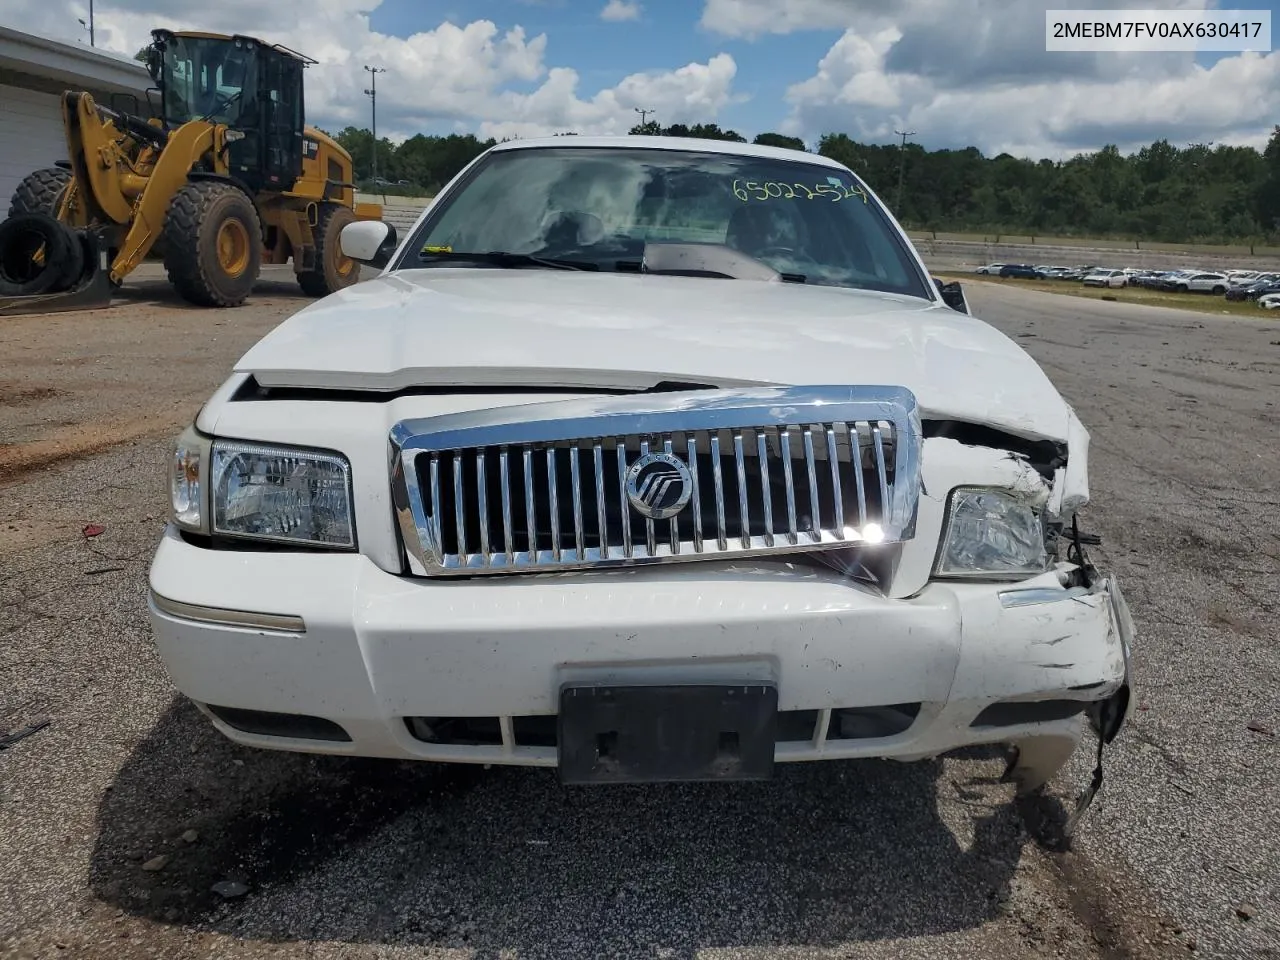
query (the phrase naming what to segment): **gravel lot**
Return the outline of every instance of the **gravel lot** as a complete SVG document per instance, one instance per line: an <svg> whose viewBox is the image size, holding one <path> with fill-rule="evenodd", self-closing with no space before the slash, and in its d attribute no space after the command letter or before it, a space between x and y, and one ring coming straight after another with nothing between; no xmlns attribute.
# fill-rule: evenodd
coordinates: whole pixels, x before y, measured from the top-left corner
<svg viewBox="0 0 1280 960"><path fill-rule="evenodd" d="M1280 324L1080 300L974 283L967 289L976 311L1025 344L1078 409L1093 436L1091 531L1104 538L1094 557L1120 574L1138 623L1139 713L1108 756L1108 780L1070 853L1036 844L1013 808L998 758L983 752L926 764L855 763L787 766L770 785L562 790L548 771L392 766L249 751L224 741L172 690L152 647L145 618L145 573L164 515L161 469L167 436L189 419L242 350L300 304L287 275L267 281L254 305L230 312L183 310L146 283L105 313L0 322L0 729L47 717L51 724L0 755L0 955L7 957L426 957L495 959L543 957L1280 957L1280 659L1275 598L1280 587L1280 482L1275 441L1280 390ZM1067 806L1089 773L1083 753L1055 790ZM225 902L210 887L227 880L249 891Z"/></svg>

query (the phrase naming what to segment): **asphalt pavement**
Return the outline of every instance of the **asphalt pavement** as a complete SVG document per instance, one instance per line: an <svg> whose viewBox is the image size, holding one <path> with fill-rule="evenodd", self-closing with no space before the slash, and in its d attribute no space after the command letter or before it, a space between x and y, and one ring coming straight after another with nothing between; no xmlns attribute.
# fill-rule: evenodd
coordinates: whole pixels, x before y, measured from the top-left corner
<svg viewBox="0 0 1280 960"><path fill-rule="evenodd" d="M787 765L770 784L563 789L548 771L372 763L247 750L225 741L173 691L152 646L145 614L145 572L163 522L164 436L190 416L240 352L295 304L284 283L253 307L150 324L143 309L65 319L47 338L47 358L0 349L0 519L0 729L50 722L0 755L0 957L536 958L541 957L801 958L1210 957L1280 958L1280 658L1275 599L1280 585L1279 471L1280 324L1094 301L975 283L967 290L975 311L1017 339L1046 368L1091 431L1092 503L1082 527L1103 538L1093 557L1118 574L1137 619L1138 713L1106 757L1106 781L1071 850L1056 850L1030 831L990 750L919 764L864 762ZM1059 781L1045 812L1059 818L1089 776L1084 752ZM34 459L18 452L69 429L97 441L48 446ZM180 357L182 343L202 343L198 360L160 372L149 356ZM167 317L163 294L144 306ZM31 394L49 381L58 395ZM104 335L117 346L90 349Z"/></svg>

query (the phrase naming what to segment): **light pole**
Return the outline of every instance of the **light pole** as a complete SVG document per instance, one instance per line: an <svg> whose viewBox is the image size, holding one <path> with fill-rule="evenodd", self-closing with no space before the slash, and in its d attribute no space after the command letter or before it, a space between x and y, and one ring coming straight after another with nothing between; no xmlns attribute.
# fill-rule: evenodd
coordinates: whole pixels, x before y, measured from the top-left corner
<svg viewBox="0 0 1280 960"><path fill-rule="evenodd" d="M902 143L900 147L900 165L899 178L895 208L895 213L898 218L901 218L902 205L902 197L905 168L905 145L907 137L915 134L915 131L903 131L895 130L895 133L902 137Z"/></svg>
<svg viewBox="0 0 1280 960"><path fill-rule="evenodd" d="M89 18L87 22L82 18L77 21L90 32L89 33L91 46L95 46L94 11L93 0L89 0Z"/></svg>
<svg viewBox="0 0 1280 960"><path fill-rule="evenodd" d="M376 130L376 77L378 73L386 72L385 68L375 68L365 64L364 69L371 74L371 86L363 92L371 98L372 118L372 142L371 146L372 160L372 178L377 181L377 148L378 144Z"/></svg>
<svg viewBox="0 0 1280 960"><path fill-rule="evenodd" d="M652 110L647 110L639 108L633 108L641 117L641 125L642 127L646 125L648 115L657 112Z"/></svg>

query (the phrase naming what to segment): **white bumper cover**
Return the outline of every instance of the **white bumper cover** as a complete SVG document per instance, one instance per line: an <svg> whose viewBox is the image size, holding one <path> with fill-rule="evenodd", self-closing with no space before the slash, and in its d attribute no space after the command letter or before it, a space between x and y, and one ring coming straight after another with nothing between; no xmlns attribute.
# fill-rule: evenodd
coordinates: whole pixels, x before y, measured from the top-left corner
<svg viewBox="0 0 1280 960"><path fill-rule="evenodd" d="M565 682L776 683L779 711L813 711L813 734L777 743L776 761L871 757L919 759L968 745L992 742L1053 742L1073 749L1084 729L1083 716L1005 714L999 725L973 725L983 710L1008 701L1098 701L1128 685L1130 616L1112 581L1101 580L1088 590L1064 591L1053 573L1018 584L931 583L911 599L888 599L835 575L772 561L442 582L392 576L361 555L289 554L209 550L187 543L172 528L166 532L150 569L151 617L158 649L176 686L209 713L219 730L236 741L259 747L394 758L555 766L556 746L520 743L512 718L555 715ZM209 706L325 719L341 727L349 741L270 735L228 725ZM502 736L491 744L434 743L414 737L408 717L496 718ZM912 725L888 736L839 736L842 709L918 703ZM1055 749L1055 767L1071 750ZM255 625L253 614L274 615Z"/></svg>

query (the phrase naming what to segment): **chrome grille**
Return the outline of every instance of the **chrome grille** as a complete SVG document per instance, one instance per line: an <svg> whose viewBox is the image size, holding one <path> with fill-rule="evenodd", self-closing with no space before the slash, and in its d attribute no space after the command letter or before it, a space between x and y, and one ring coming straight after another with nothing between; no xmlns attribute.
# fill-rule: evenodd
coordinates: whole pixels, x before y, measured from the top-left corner
<svg viewBox="0 0 1280 960"><path fill-rule="evenodd" d="M393 491L400 525L414 573L425 575L518 572L783 553L905 540L913 536L919 483L919 420L913 395L901 388L848 386L723 390L556 401L401 422L392 431ZM628 494L628 471L652 452L673 455L687 472L673 468L665 486L688 488L688 502L674 517L655 519L642 515Z"/></svg>

